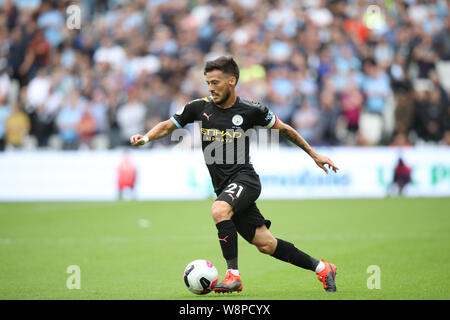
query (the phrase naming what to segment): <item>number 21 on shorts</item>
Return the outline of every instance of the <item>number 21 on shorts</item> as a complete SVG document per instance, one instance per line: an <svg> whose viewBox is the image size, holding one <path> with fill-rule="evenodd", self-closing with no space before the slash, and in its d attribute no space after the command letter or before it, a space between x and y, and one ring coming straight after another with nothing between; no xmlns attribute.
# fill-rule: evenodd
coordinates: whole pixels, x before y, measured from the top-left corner
<svg viewBox="0 0 450 320"><path fill-rule="evenodd" d="M231 194L235 194L235 195L237 199L240 195L243 189L243 186L235 183L232 183L228 185L226 190L224 191L227 193ZM235 193L236 188L238 188L237 192Z"/></svg>

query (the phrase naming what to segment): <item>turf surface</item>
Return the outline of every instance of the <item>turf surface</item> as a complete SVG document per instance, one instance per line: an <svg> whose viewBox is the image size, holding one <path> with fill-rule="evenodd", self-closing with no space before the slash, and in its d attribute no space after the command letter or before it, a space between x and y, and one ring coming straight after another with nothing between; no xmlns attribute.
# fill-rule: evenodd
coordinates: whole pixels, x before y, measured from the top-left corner
<svg viewBox="0 0 450 320"><path fill-rule="evenodd" d="M244 286L243 292L230 295L209 294L204 296L194 296L184 286L182 275L185 266L192 260L201 258L211 260L219 270L219 281L224 276L225 268L214 226L209 212L212 201L170 202L9 203L0 203L0 299L197 299L201 300L222 299L285 299L450 299L450 281L447 273L450 268L450 198L416 199L385 199L286 201L259 201L258 205L265 217L272 220L271 232L276 236L294 243L299 248L317 258L323 258L338 265L338 293L326 294L313 273L282 262L260 253L243 239L239 238L239 266ZM65 284L70 275L66 272L69 265L78 265L81 271L81 289L69 290ZM380 289L368 289L367 282L371 274L366 271L371 264L380 267Z"/></svg>

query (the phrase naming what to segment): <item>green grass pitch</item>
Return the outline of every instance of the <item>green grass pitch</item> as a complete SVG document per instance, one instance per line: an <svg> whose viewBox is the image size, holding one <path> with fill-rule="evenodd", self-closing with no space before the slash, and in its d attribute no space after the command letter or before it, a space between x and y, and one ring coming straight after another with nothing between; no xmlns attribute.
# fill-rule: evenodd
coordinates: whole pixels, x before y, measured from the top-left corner
<svg viewBox="0 0 450 320"><path fill-rule="evenodd" d="M0 300L11 299L163 299L167 300L190 299L204 300L221 299L277 300L320 299L450 299L450 281L447 273L450 268L450 198L415 199L389 198L391 199L258 201L258 205L266 218L272 220L271 232L276 236L292 242L300 249L317 258L323 258L338 265L337 293L325 293L314 273L282 262L260 253L239 236L239 266L244 286L243 292L229 295L210 294L203 296L194 296L184 286L182 275L185 266L192 260L201 258L211 260L219 270L219 282L225 274L225 265L210 212L211 201L135 202L41 203L0 203ZM71 265L79 265L81 288L69 290L65 284L70 276L66 269ZM368 278L375 275L367 270L374 265L379 267L379 289L368 289Z"/></svg>

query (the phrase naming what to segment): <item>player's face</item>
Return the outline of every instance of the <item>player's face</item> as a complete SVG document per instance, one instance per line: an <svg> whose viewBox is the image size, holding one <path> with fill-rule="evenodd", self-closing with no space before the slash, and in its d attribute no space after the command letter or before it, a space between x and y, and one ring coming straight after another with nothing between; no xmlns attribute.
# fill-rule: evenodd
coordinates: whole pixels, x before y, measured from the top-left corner
<svg viewBox="0 0 450 320"><path fill-rule="evenodd" d="M211 94L214 104L220 105L226 102L230 96L231 93L235 86L236 82L236 78L233 76L229 76L225 74L219 70L213 70L206 73L206 82L208 85L208 89Z"/></svg>

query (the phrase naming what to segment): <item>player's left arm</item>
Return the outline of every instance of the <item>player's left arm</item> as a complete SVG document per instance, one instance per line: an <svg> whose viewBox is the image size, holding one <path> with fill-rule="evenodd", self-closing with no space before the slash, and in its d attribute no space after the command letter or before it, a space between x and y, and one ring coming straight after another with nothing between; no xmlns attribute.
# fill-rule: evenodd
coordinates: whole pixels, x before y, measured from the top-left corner
<svg viewBox="0 0 450 320"><path fill-rule="evenodd" d="M338 169L331 160L331 159L326 156L318 154L314 150L309 144L294 128L278 119L278 121L272 129L278 129L281 135L282 135L287 139L302 149L314 160L317 165L321 168L328 174L328 170L325 165L328 165L328 168L333 170L336 173Z"/></svg>

